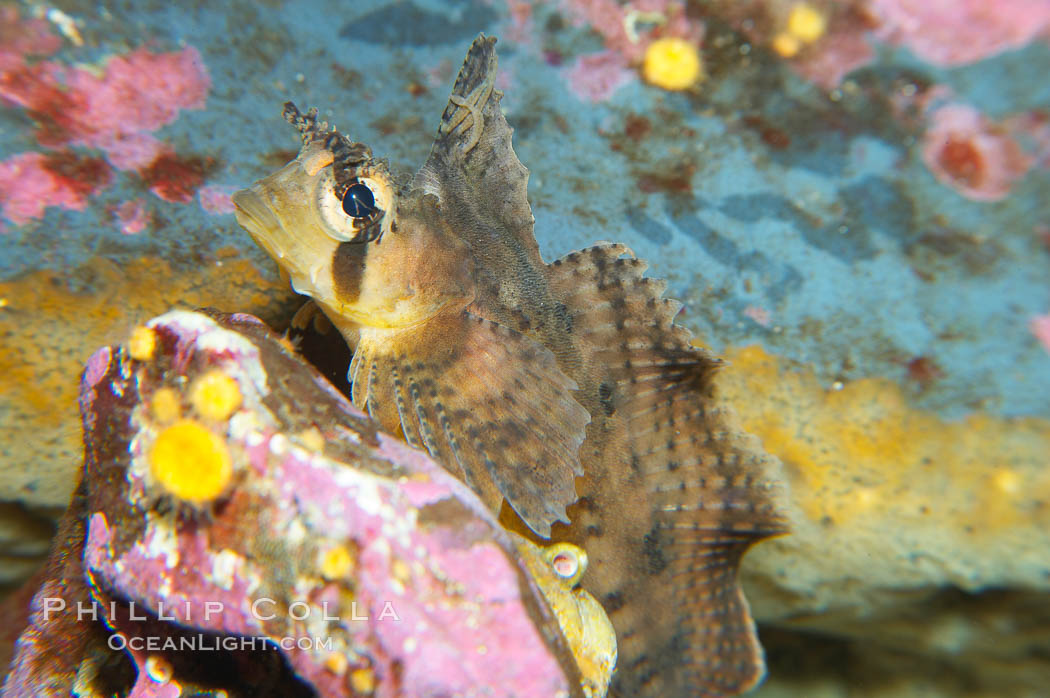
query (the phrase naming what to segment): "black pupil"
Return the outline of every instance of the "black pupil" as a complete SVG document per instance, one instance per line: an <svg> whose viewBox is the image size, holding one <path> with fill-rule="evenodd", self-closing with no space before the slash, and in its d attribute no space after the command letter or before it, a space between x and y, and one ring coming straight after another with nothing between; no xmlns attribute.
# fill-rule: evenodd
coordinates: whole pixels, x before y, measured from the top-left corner
<svg viewBox="0 0 1050 698"><path fill-rule="evenodd" d="M349 187L345 193L342 200L342 208L347 215L353 218L366 218L371 216L377 211L374 196L370 188L361 182L356 182Z"/></svg>

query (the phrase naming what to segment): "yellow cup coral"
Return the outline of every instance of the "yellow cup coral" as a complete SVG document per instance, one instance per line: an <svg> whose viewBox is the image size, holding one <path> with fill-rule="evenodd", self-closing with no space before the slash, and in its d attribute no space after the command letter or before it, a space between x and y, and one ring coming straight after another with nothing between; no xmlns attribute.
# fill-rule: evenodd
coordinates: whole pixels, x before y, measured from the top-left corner
<svg viewBox="0 0 1050 698"><path fill-rule="evenodd" d="M180 395L177 391L168 387L163 387L156 390L151 401L151 408L153 416L158 422L165 423L173 422L178 419L181 413Z"/></svg>
<svg viewBox="0 0 1050 698"><path fill-rule="evenodd" d="M791 58L797 55L802 49L802 43L798 38L791 34L786 32L782 32L774 37L771 43L772 49L785 58Z"/></svg>
<svg viewBox="0 0 1050 698"><path fill-rule="evenodd" d="M788 17L786 29L789 34L806 44L813 43L823 36L827 27L827 19L821 12L807 2L800 2L792 7Z"/></svg>
<svg viewBox="0 0 1050 698"><path fill-rule="evenodd" d="M346 545L336 545L325 552L322 557L321 562L321 572L323 577L327 579L334 580L346 578L353 570L355 563L355 557L352 551Z"/></svg>
<svg viewBox="0 0 1050 698"><path fill-rule="evenodd" d="M190 390L190 401L197 413L209 420L221 421L226 419L241 406L242 395L236 380L218 370L213 370L198 378L193 384Z"/></svg>
<svg viewBox="0 0 1050 698"><path fill-rule="evenodd" d="M228 448L222 439L199 423L188 419L183 419L166 428L157 436L149 456L150 469L154 480L167 492L177 498L193 504L203 504L213 500L222 494L232 478L232 461Z"/></svg>
<svg viewBox="0 0 1050 698"><path fill-rule="evenodd" d="M645 54L642 70L643 78L651 84L669 90L686 90L703 79L703 66L697 45L683 39L670 37L655 40L649 46Z"/></svg>
<svg viewBox="0 0 1050 698"><path fill-rule="evenodd" d="M803 47L815 43L827 32L827 18L818 9L806 2L800 2L793 5L785 23L785 29L773 38L771 43L772 49L785 58L791 58L798 54Z"/></svg>
<svg viewBox="0 0 1050 698"><path fill-rule="evenodd" d="M369 668L360 668L355 670L351 673L350 680L350 684L352 688L356 693L364 695L370 695L375 691L376 685L376 678L374 672Z"/></svg>
<svg viewBox="0 0 1050 698"><path fill-rule="evenodd" d="M128 351L132 359L140 361L147 361L152 358L156 348L156 337L154 329L144 326L138 326L133 329L128 342Z"/></svg>

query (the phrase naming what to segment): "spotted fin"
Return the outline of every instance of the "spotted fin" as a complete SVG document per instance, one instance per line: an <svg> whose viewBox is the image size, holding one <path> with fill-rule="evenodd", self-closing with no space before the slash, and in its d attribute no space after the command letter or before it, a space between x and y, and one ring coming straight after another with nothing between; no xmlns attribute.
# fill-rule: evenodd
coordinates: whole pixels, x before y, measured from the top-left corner
<svg viewBox="0 0 1050 698"><path fill-rule="evenodd" d="M620 658L616 681L618 696L729 696L753 687L764 674L764 662L747 605L736 578L741 555L755 542L787 530L776 504L778 463L735 425L731 413L718 403L711 380L720 362L691 345L689 332L673 323L681 304L662 297L666 283L643 277L646 266L626 246L606 244L574 253L549 265L552 292L574 313L571 320L578 344L595 348L589 360L607 378L600 389L601 409L624 425L625 436L604 450L598 472L584 480L586 498L575 523L576 536L597 564L583 584L604 604L618 633Z"/></svg>
<svg viewBox="0 0 1050 698"><path fill-rule="evenodd" d="M501 244L502 231L510 233L541 263L533 229L534 220L527 196L528 171L517 158L512 146L512 130L507 123L500 105L502 93L494 88L498 63L495 47L496 39L481 34L474 40L468 52L440 121L436 138L427 161L416 177L416 185L437 196L443 203L442 210L453 219L454 227L470 239L475 250Z"/></svg>
<svg viewBox="0 0 1050 698"><path fill-rule="evenodd" d="M567 521L566 507L576 500L575 477L583 473L578 454L590 418L587 411L572 397L577 385L560 370L552 353L535 341L511 329L464 311L430 320L423 327L375 334L363 330L350 368L353 402L389 428L400 424L407 442L427 451L479 493L493 511L498 511L503 497L536 533L548 538L553 521Z"/></svg>

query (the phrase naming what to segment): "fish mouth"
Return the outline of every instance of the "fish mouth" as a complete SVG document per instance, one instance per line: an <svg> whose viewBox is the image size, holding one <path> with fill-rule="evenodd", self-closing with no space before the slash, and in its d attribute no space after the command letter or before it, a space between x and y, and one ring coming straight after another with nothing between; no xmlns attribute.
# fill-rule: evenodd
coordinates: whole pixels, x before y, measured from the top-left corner
<svg viewBox="0 0 1050 698"><path fill-rule="evenodd" d="M283 228L272 207L253 189L245 189L237 192L232 196L232 201L235 207L235 215L238 222L251 236L257 243L276 259L283 258L284 254L279 243L281 238L285 237Z"/></svg>

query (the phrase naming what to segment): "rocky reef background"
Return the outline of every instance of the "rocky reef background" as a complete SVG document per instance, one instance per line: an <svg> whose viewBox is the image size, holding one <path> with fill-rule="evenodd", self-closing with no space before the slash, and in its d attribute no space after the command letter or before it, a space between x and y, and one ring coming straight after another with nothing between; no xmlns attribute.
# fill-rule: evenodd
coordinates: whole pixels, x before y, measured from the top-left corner
<svg viewBox="0 0 1050 698"><path fill-rule="evenodd" d="M530 192L541 248L548 259L603 238L628 243L687 305L682 319L730 362L720 378L746 424L786 464L795 533L750 553L743 574L770 660L763 696L1037 696L1050 681L1050 286L1046 281L1050 252L1049 4L1041 0L922 2L908 0L689 2L685 0L418 1L266 5L239 1L215 10L152 2L100 9L79 2L0 5L0 534L0 581L12 591L39 565L82 458L77 377L96 348L125 341L132 327L171 308L206 306L256 314L281 330L298 304L230 216L229 193L292 158L297 141L278 116L284 99L330 108L323 116L385 152L397 169L421 162L463 50L478 31L499 35L505 104L519 156L531 171ZM703 70L685 90L647 83L640 71L656 38L681 38L697 48Z"/></svg>

